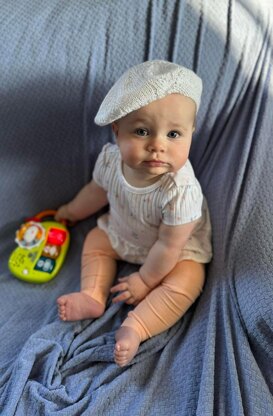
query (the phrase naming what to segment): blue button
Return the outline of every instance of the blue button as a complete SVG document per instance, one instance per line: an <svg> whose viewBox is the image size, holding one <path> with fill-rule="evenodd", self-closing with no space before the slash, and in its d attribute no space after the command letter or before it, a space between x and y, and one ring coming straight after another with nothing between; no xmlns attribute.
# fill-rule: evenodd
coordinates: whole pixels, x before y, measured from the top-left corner
<svg viewBox="0 0 273 416"><path fill-rule="evenodd" d="M34 268L34 269L39 271L48 273L52 273L55 267L56 262L54 261L56 260L47 257L41 256L38 260Z"/></svg>

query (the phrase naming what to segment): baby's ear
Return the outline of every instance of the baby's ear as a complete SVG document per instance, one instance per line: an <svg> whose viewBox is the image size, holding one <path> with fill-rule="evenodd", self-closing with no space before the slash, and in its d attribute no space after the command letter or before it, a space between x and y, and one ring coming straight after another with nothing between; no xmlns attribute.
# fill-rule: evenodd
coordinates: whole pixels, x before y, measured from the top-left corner
<svg viewBox="0 0 273 416"><path fill-rule="evenodd" d="M195 113L195 116L193 124L192 133L194 133L196 129L196 119L197 117Z"/></svg>
<svg viewBox="0 0 273 416"><path fill-rule="evenodd" d="M118 123L114 122L111 124L111 125L113 133L114 133L117 138L119 128L118 127Z"/></svg>

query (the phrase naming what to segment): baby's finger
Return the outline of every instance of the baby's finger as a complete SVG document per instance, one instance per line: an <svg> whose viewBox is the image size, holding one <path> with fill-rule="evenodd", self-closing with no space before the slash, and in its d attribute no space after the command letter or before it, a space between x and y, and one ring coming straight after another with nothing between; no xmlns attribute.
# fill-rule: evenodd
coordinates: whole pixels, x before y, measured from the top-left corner
<svg viewBox="0 0 273 416"><path fill-rule="evenodd" d="M136 302L134 298L132 297L129 298L129 299L125 301L126 304L131 305L135 305L135 301Z"/></svg>
<svg viewBox="0 0 273 416"><path fill-rule="evenodd" d="M126 277L122 277L118 278L119 283L120 282L124 282L128 281L128 276L124 276Z"/></svg>
<svg viewBox="0 0 273 416"><path fill-rule="evenodd" d="M122 283L118 284L112 287L110 290L111 293L115 293L125 291L129 288L128 287L127 283Z"/></svg>
<svg viewBox="0 0 273 416"><path fill-rule="evenodd" d="M113 303L117 303L123 301L127 301L131 296L130 292L129 291L125 291L120 294L114 297L112 301Z"/></svg>

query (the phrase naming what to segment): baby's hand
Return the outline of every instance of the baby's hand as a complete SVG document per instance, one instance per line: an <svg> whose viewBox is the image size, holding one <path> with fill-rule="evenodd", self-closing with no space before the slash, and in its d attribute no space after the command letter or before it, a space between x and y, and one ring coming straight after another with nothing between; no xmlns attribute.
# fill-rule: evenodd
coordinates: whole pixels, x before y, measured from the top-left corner
<svg viewBox="0 0 273 416"><path fill-rule="evenodd" d="M128 304L137 305L140 301L144 299L151 290L144 282L140 275L138 271L126 277L119 278L119 283L111 288L111 293L121 292L120 294L113 298L113 304L118 302L123 301Z"/></svg>
<svg viewBox="0 0 273 416"><path fill-rule="evenodd" d="M67 220L71 222L72 223L76 221L76 218L70 212L68 208L68 204L61 206L57 211L55 215L55 219L56 221Z"/></svg>

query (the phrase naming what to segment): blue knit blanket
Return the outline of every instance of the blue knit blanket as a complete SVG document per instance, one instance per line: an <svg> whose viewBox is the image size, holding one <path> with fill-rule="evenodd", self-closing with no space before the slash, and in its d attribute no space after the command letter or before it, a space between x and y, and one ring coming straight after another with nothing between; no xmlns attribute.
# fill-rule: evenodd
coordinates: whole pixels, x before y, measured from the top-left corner
<svg viewBox="0 0 273 416"><path fill-rule="evenodd" d="M6 416L46 415L71 416L93 415L268 416L273 414L273 168L273 77L272 73L273 9L269 1L243 0L172 0L69 0L0 0L0 313L1 331L0 354L0 414ZM90 179L97 155L105 142L113 140L110 129L95 126L93 119L104 96L116 79L129 67L149 59L165 59L193 68L203 79L204 91L191 153L191 160L208 201L212 218L214 257L208 268L205 288L200 298L174 327L142 344L137 355L128 367L120 368L113 361L114 334L130 307L123 304L110 305L102 318L73 323L59 322L55 300L59 295L80 289L80 258L83 240L88 230L95 225L95 217L76 225L71 231L72 242L65 265L56 278L42 286L19 281L9 273L7 263L9 255L15 246L14 235L23 219L47 208L55 208L67 201ZM132 271L134 266L121 263L117 274L123 275Z"/></svg>

